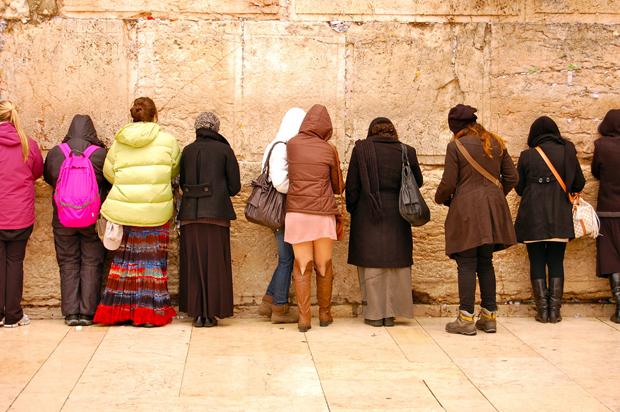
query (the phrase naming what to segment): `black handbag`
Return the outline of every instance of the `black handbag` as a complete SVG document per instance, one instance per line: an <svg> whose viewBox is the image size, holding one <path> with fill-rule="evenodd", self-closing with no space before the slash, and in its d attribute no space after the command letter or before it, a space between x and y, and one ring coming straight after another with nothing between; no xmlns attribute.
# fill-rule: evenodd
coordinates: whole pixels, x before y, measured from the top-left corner
<svg viewBox="0 0 620 412"><path fill-rule="evenodd" d="M431 218L430 210L427 205L420 191L414 176L413 176L407 153L407 146L401 143L402 159L402 170L401 185L399 199L399 210L402 217L413 226L422 226L429 222Z"/></svg>
<svg viewBox="0 0 620 412"><path fill-rule="evenodd" d="M283 142L276 142L271 148L266 159L262 172L251 184L253 188L245 209L245 216L248 221L257 224L268 227L274 230L282 229L284 227L285 211L286 195L277 191L269 179L269 167L271 155L274 148L278 143L287 144Z"/></svg>

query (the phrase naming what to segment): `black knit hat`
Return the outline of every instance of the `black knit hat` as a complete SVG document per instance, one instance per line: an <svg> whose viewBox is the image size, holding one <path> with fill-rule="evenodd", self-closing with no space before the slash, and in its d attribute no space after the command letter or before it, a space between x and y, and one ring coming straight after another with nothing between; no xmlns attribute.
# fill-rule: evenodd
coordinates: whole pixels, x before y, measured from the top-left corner
<svg viewBox="0 0 620 412"><path fill-rule="evenodd" d="M469 125L477 121L477 117L475 114L477 111L477 109L467 105L459 104L449 110L448 121L450 130L455 134Z"/></svg>

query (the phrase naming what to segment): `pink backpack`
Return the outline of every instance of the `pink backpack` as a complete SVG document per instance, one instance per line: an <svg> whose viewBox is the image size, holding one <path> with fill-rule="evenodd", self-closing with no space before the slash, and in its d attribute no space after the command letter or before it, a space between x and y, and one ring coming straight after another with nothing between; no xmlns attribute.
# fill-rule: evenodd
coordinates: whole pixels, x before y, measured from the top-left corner
<svg viewBox="0 0 620 412"><path fill-rule="evenodd" d="M59 146L66 158L61 166L54 194L54 198L60 223L65 227L82 228L95 224L98 218L101 203L98 185L93 166L89 158L99 147L91 144L82 154L72 152L68 144L64 143Z"/></svg>

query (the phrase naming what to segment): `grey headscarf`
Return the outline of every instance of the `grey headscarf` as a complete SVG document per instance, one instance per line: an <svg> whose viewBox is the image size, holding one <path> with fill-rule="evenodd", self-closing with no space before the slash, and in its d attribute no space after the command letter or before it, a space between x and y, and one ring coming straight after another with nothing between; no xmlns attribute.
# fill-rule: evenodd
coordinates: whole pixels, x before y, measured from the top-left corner
<svg viewBox="0 0 620 412"><path fill-rule="evenodd" d="M198 115L195 121L195 128L196 130L204 128L211 130L215 132L219 132L220 125L220 121L218 117L214 113L210 112L203 112Z"/></svg>

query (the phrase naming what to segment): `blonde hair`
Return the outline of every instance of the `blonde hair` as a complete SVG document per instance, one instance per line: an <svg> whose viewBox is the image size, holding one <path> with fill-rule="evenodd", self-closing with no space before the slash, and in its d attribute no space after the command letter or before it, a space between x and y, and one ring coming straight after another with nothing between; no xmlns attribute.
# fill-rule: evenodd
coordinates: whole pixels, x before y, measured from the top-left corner
<svg viewBox="0 0 620 412"><path fill-rule="evenodd" d="M24 163L28 160L30 148L29 145L29 140L21 125L17 111L15 105L11 102L7 100L2 100L4 101L0 101L0 122L4 122L6 121L12 124L15 128L20 138Z"/></svg>
<svg viewBox="0 0 620 412"><path fill-rule="evenodd" d="M461 130L455 134L455 138L458 139L466 135L474 135L480 138L485 154L488 158L493 158L492 140L495 140L498 144L500 148L500 155L502 155L506 149L506 145L504 140L496 134L486 130L483 126L478 123L472 123L465 128Z"/></svg>

